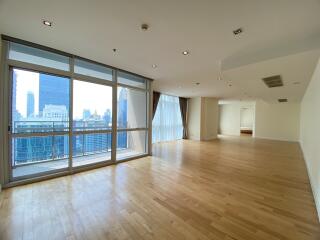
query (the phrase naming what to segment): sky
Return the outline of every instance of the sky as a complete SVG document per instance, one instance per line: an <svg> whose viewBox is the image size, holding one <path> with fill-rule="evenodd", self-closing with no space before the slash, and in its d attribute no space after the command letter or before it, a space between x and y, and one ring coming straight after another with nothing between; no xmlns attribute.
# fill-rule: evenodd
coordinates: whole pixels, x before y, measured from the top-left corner
<svg viewBox="0 0 320 240"><path fill-rule="evenodd" d="M35 105L35 114L38 114L39 110L39 73L32 72L21 70L15 69L14 71L16 74L16 107L20 114L24 117L26 117L27 113L27 93L30 91L34 93Z"/></svg>
<svg viewBox="0 0 320 240"><path fill-rule="evenodd" d="M73 104L74 105L73 109L73 113L74 119L82 118L83 110L88 108L93 114L95 110L99 115L103 116L107 108L108 109L112 110L112 87L91 83L80 81L75 80L73 84L74 89L73 92L74 97Z"/></svg>
<svg viewBox="0 0 320 240"><path fill-rule="evenodd" d="M74 88L73 92L74 96L73 103L74 103L73 112L74 119L81 119L83 114L83 109L89 109L93 114L96 110L101 117L105 113L106 109L112 109L112 87L91 83L80 81L75 80L73 84ZM27 107L27 93L30 91L34 93L35 103L35 114L39 114L39 73L32 72L16 69L14 70L17 75L16 82L17 80L16 91L16 104L17 110L21 113L23 117L26 117Z"/></svg>

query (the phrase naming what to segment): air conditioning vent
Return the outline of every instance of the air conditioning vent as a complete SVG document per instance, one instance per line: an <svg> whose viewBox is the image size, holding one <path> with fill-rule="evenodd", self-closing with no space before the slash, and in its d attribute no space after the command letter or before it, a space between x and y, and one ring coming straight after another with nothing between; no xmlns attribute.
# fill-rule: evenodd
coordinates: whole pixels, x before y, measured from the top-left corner
<svg viewBox="0 0 320 240"><path fill-rule="evenodd" d="M288 102L288 99L284 98L282 99L278 99L278 102L282 103L287 102Z"/></svg>
<svg viewBox="0 0 320 240"><path fill-rule="evenodd" d="M283 86L283 82L280 75L275 75L277 76L273 76L267 77L262 79L266 85L270 88L276 87L280 87Z"/></svg>

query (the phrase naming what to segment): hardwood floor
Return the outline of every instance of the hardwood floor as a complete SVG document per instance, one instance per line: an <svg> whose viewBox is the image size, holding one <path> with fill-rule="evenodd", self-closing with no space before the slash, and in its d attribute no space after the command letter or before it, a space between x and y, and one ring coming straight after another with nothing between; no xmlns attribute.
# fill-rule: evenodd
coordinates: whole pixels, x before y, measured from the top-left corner
<svg viewBox="0 0 320 240"><path fill-rule="evenodd" d="M181 141L153 145L154 156L47 181L4 190L0 195L0 239L46 239L70 239L172 239L251 240L294 239L298 240L320 239L320 228L303 158L298 144L278 141L256 140L245 137L238 138L224 137L219 140L205 142L189 141Z"/></svg>

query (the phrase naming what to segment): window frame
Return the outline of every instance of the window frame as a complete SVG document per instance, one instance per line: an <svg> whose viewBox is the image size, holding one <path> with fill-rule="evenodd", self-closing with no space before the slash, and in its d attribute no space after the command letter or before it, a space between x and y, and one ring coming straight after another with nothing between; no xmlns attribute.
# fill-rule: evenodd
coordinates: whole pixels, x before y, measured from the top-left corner
<svg viewBox="0 0 320 240"><path fill-rule="evenodd" d="M27 63L25 67L22 62L17 63L18 67L13 64L17 61L13 60L8 61L9 75L8 110L9 108L8 115L8 154L9 176L9 181L12 182L19 181L36 177L38 177L45 174L45 175L59 173L59 172L70 170L71 162L71 158L70 154L72 154L72 150L69 149L68 167L60 169L58 169L37 173L31 174L24 176L14 177L12 169L13 168L12 163L13 158L12 153L13 148L12 144L13 140L17 138L38 137L44 137L65 136L65 135L69 137L69 147L70 145L70 123L73 121L70 118L70 113L72 108L70 105L71 91L72 81L71 77L65 76L60 74L60 69L57 74L52 68L50 72L43 71L48 67L44 67L40 66L40 71L32 68L30 69L26 67L30 67L30 63ZM63 131L41 132L19 133L14 133L12 129L12 97L13 85L12 87L13 79L13 70L15 69L22 70L32 72L45 74L55 76L67 78L69 81L69 124L68 131ZM35 163L28 163L27 165L37 164ZM55 160L53 159L48 161Z"/></svg>
<svg viewBox="0 0 320 240"><path fill-rule="evenodd" d="M116 83L117 85L116 90L117 94L118 94L118 88L120 87L138 91L146 93L146 127L144 128L116 128L116 141L115 139L116 146L117 144L117 136L119 132L140 131L144 130L146 132L145 137L145 149L146 153L143 153L136 156L132 156L132 158L140 157L153 154L151 152L152 146L149 145L153 143L149 141L149 140L152 135L152 119L150 119L150 117L152 118L151 111L152 111L150 107L151 105L151 93L150 95L151 90L149 86L149 81L146 81L146 88L141 88L121 83L118 83L118 78L116 78ZM128 160L126 159L117 159L117 146L115 148L116 153L115 154L115 161L118 163L123 162ZM117 126L118 119L116 114L116 124ZM118 95L117 95L115 100L118 100Z"/></svg>
<svg viewBox="0 0 320 240"><path fill-rule="evenodd" d="M0 100L0 109L3 114L3 121L0 127L0 136L4 141L2 146L0 146L0 183L7 187L18 185L22 183L27 183L45 179L57 176L66 175L85 170L131 160L144 156L151 155L151 140L152 128L151 124L152 112L151 104L152 98L152 79L133 73L84 58L30 42L2 35L1 67L1 77L5 80L0 83L2 97ZM69 131L61 131L42 133L27 133L20 134L16 133L15 137L38 136L69 136L69 151L68 168L60 170L50 170L43 173L27 175L27 177L17 178L13 178L11 164L12 166L12 141L13 137L11 132L12 126L12 72L13 67L19 69L69 78L70 83L69 102ZM76 132L72 130L73 122L73 81L76 80L105 85L112 87L112 130L88 131L83 132L79 131ZM106 162L77 167L72 167L72 140L74 135L87 134L93 134L95 133L111 133L112 142L111 143L111 160ZM117 92L118 86L146 92L146 128L117 129ZM9 46L10 42L14 42L31 47L58 54L69 57L69 71L63 70L41 65L9 59ZM146 136L145 145L146 153L138 156L129 157L120 161L116 161L117 141L117 133L123 131L139 131L142 130L146 131ZM75 73L74 70L74 61L76 58L85 61L103 66L112 70L112 81ZM118 83L117 72L121 71L146 80L146 89L120 83Z"/></svg>

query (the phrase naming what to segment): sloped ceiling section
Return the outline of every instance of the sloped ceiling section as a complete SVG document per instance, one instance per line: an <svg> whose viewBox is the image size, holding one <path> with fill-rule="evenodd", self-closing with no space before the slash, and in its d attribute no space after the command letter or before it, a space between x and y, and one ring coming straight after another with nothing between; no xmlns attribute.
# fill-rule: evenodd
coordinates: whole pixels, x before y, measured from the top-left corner
<svg viewBox="0 0 320 240"><path fill-rule="evenodd" d="M260 99L269 102L277 102L279 98L287 98L289 102L299 102L301 101L320 55L320 50L318 49L278 58L273 59L251 64L225 71L223 76L226 81L231 81L234 87L239 90L239 95L235 98L239 99ZM264 78L277 75L280 75L285 86L272 88L268 88L262 80ZM234 98L232 95L226 97L229 98Z"/></svg>
<svg viewBox="0 0 320 240"><path fill-rule="evenodd" d="M51 47L131 71L155 79L154 89L170 94L182 96L209 96L221 98L243 98L247 90L253 97L272 100L275 95L285 95L290 100L300 100L308 80L304 78L312 74L315 59L319 57L320 39L320 0L271 0L265 1L245 0L241 1L237 0L164 0L160 1L148 0L57 0L53 1L45 0L0 0L0 33ZM290 78L297 75L303 84L299 87L286 89L286 85L278 94L266 94L255 82L261 83L261 75L271 75L275 72L283 77L283 81L297 81L298 77ZM218 82L220 60L222 62L223 80ZM232 30L243 27L243 33L234 37ZM46 27L41 23L45 19L53 22L53 27ZM139 26L143 23L151 25L148 31L142 31ZM182 55L183 50L187 50L191 53L186 56ZM252 72L256 63L260 72ZM288 65L300 62L304 63L298 66ZM117 48L116 54L111 50ZM153 63L158 68L152 68ZM197 81L201 85L194 85Z"/></svg>

